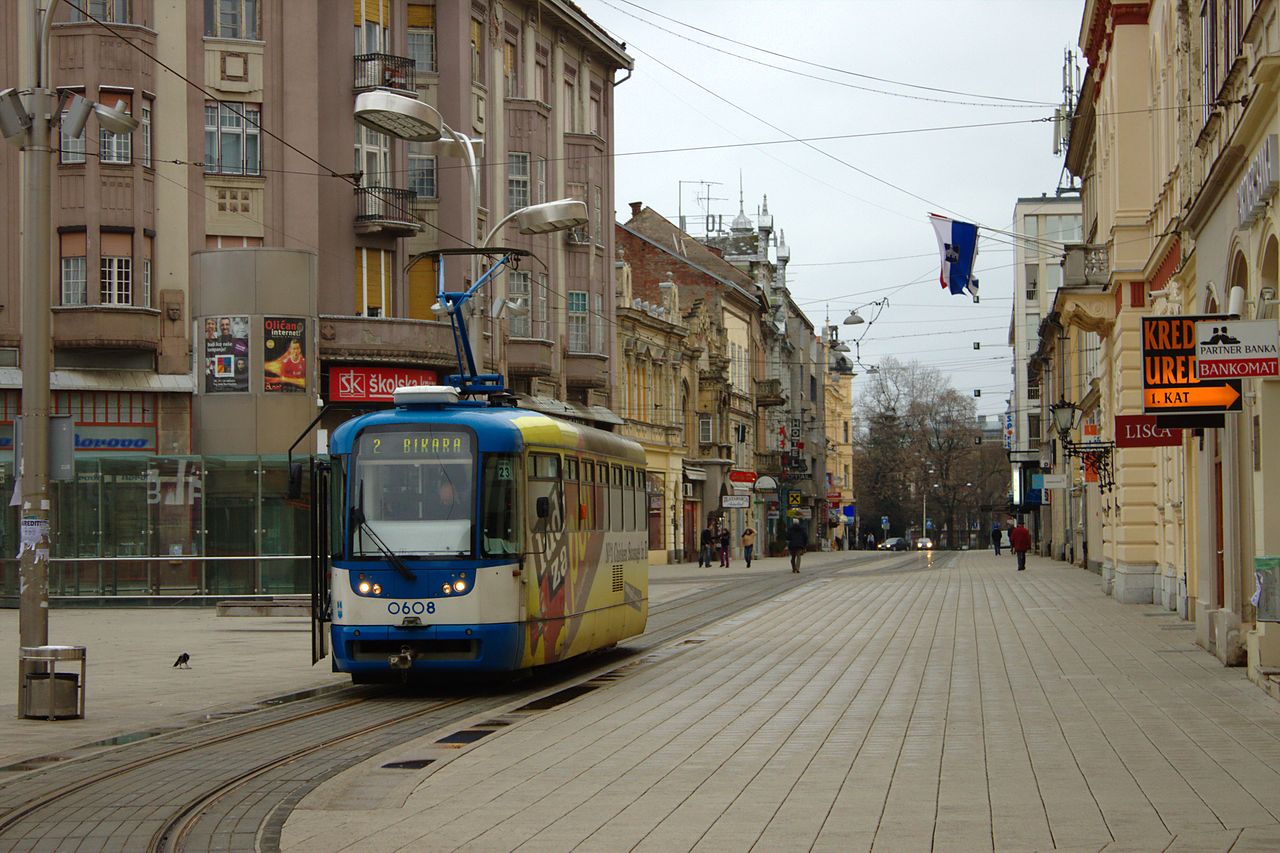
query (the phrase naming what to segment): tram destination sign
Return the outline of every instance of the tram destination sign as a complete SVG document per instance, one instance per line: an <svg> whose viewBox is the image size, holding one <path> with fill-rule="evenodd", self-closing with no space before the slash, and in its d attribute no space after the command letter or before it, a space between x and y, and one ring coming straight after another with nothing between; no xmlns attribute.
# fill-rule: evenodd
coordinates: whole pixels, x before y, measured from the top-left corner
<svg viewBox="0 0 1280 853"><path fill-rule="evenodd" d="M1142 316L1143 412L1148 415L1205 414L1240 411L1242 407L1241 383L1239 379L1200 379L1197 367L1197 323L1217 321L1220 326L1228 319L1224 316L1210 315Z"/></svg>
<svg viewBox="0 0 1280 853"><path fill-rule="evenodd" d="M1278 356L1280 349L1280 327L1272 320L1253 320L1249 321L1203 321L1196 323L1196 359L1197 379L1210 379L1254 377L1275 377L1280 375Z"/></svg>

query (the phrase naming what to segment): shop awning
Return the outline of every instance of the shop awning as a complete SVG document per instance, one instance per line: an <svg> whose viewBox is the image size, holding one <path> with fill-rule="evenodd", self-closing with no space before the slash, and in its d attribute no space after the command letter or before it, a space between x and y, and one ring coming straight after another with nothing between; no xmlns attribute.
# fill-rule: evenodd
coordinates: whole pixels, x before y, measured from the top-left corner
<svg viewBox="0 0 1280 853"><path fill-rule="evenodd" d="M138 370L95 370L59 369L50 372L50 386L52 390L79 390L133 392L182 393L191 394L196 390L193 378L188 374L160 374ZM11 388L20 389L22 385L22 372L20 368L4 367L0 369L0 388Z"/></svg>
<svg viewBox="0 0 1280 853"><path fill-rule="evenodd" d="M704 481L708 478L705 469L692 466L684 466L683 471L684 478L693 481Z"/></svg>

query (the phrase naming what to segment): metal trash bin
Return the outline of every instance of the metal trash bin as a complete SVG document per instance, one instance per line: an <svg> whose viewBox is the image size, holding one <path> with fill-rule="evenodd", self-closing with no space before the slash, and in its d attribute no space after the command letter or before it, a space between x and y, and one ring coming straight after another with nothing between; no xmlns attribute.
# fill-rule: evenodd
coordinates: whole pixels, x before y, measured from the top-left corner
<svg viewBox="0 0 1280 853"><path fill-rule="evenodd" d="M19 706L20 716L32 719L58 720L83 718L85 714L85 686L86 646L39 646L20 648L20 671L30 670L23 681ZM79 662L79 672L56 672L57 664L64 661Z"/></svg>

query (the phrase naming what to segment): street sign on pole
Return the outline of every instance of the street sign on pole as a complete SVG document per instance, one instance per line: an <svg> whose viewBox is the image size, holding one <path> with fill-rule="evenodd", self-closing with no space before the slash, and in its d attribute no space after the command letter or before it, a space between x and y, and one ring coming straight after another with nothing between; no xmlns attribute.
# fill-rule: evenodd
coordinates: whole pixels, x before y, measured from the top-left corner
<svg viewBox="0 0 1280 853"><path fill-rule="evenodd" d="M890 527L889 516L881 516L881 526L883 530L888 531Z"/></svg>
<svg viewBox="0 0 1280 853"><path fill-rule="evenodd" d="M723 509L745 509L750 507L750 495L723 495L721 498L721 505Z"/></svg>

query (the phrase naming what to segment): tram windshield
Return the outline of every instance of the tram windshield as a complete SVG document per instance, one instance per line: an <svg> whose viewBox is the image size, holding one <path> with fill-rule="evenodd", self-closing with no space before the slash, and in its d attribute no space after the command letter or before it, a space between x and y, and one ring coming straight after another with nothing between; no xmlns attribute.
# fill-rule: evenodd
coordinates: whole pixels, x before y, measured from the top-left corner
<svg viewBox="0 0 1280 853"><path fill-rule="evenodd" d="M385 555L378 542L397 555L432 557L470 556L473 552L475 457L471 433L453 428L418 425L409 430L403 427L373 428L361 434L356 445L350 480L353 486L352 556L381 558Z"/></svg>

